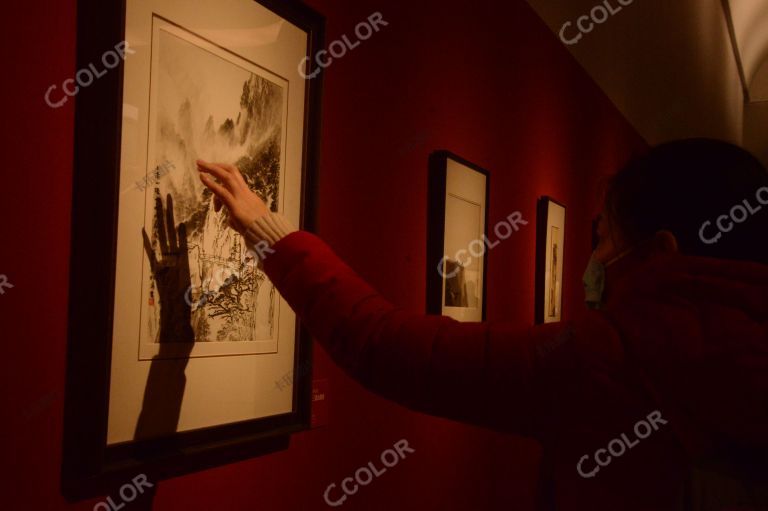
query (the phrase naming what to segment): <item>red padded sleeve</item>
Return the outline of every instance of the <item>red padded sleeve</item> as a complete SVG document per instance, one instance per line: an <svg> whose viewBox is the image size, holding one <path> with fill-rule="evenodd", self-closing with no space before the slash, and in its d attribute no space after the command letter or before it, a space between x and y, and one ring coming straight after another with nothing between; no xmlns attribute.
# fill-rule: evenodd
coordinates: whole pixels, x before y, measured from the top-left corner
<svg viewBox="0 0 768 511"><path fill-rule="evenodd" d="M267 256L263 266L266 273L314 337L325 347L336 363L367 388L415 410L499 430L534 436L540 427L542 395L539 369L543 369L538 360L545 353L541 347L549 345L557 348L563 338L564 326L559 324L517 330L505 324L483 323L461 323L447 317L416 314L399 309L387 301L343 263L322 240L309 233L298 231L284 238L273 247L274 253Z"/></svg>

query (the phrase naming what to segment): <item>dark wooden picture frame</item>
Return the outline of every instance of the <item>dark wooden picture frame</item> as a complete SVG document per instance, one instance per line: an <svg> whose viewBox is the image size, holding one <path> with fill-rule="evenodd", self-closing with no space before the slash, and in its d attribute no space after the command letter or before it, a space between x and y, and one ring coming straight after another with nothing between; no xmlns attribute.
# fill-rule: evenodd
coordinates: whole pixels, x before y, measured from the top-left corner
<svg viewBox="0 0 768 511"><path fill-rule="evenodd" d="M291 413L174 434L155 439L108 446L106 441L109 398L117 243L117 223L119 192L123 79L124 71L122 61L119 66L95 82L78 96L76 106L67 367L62 470L61 474L62 492L71 501L105 494L141 473L156 481L287 448L291 434L309 428L311 411L311 337L297 324L297 341L294 362L293 409ZM104 51L125 39L126 1L78 0L77 69L86 69L90 63L99 61ZM303 133L301 228L314 230L317 167L319 156L320 114L322 70L306 83ZM260 4L308 33L307 57L315 55L323 46L325 21L321 15L298 1L258 0ZM309 58L308 74L314 71L314 59Z"/></svg>
<svg viewBox="0 0 768 511"><path fill-rule="evenodd" d="M487 240L490 204L490 172L483 168L447 150L439 150L429 156L427 231L426 310L428 314L442 314L444 301L443 282L444 278L438 268L442 265L445 254L446 207L447 173L448 161L452 160L484 176L485 180L485 190L484 235ZM486 319L486 308L488 265L487 251L482 257L483 263L481 321Z"/></svg>
<svg viewBox="0 0 768 511"><path fill-rule="evenodd" d="M567 207L549 196L543 196L538 200L537 207L537 226L536 249L535 302L535 324L542 324L546 322L546 314L545 307L547 290L546 289L547 247L548 234L547 229L549 225L549 213L550 203L562 207L567 218ZM561 280L560 303L560 315L562 318L563 308L564 287ZM565 246L562 246L560 253L560 263L564 269L565 261Z"/></svg>

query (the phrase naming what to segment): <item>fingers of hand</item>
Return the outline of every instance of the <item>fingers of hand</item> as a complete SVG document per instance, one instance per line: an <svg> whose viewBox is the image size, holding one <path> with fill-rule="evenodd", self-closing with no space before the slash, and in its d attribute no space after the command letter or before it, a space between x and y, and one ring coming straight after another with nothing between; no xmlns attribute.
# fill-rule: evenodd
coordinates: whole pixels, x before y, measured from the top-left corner
<svg viewBox="0 0 768 511"><path fill-rule="evenodd" d="M231 185L230 188L233 192L236 192L238 188L244 190L242 191L249 190L247 184L240 170L234 165L223 163L212 163L202 162L205 163L205 167L211 167L227 174L230 178L227 183Z"/></svg>
<svg viewBox="0 0 768 511"><path fill-rule="evenodd" d="M166 227L168 232L169 246L170 253L178 251L178 243L176 233L176 227L174 215L173 199L171 195L167 194L166 223Z"/></svg>
<svg viewBox="0 0 768 511"><path fill-rule="evenodd" d="M223 163L210 163L198 160L198 169L201 173L201 179L205 185L213 191L216 196L214 200L214 210L219 212L223 204L238 218L243 222L243 217L250 217L245 220L251 221L251 216L258 217L268 212L265 204L248 186L242 174L236 166Z"/></svg>
<svg viewBox="0 0 768 511"><path fill-rule="evenodd" d="M239 183L233 173L225 169L219 165L200 161L197 164L198 171L214 176L217 179L232 192L234 192Z"/></svg>
<svg viewBox="0 0 768 511"><path fill-rule="evenodd" d="M169 248L167 239L165 222L162 201L160 197L156 197L155 204L155 225L158 232L158 236L160 245L161 253L164 256L169 253Z"/></svg>
<svg viewBox="0 0 768 511"><path fill-rule="evenodd" d="M178 231L179 249L183 256L187 252L188 248L187 236L187 232L186 225L182 222L179 226Z"/></svg>
<svg viewBox="0 0 768 511"><path fill-rule="evenodd" d="M234 166L234 165L222 163L218 165L232 174L236 180L242 187L247 188L247 185L243 176L241 172L238 167Z"/></svg>
<svg viewBox="0 0 768 511"><path fill-rule="evenodd" d="M206 174L201 173L200 178L204 185L210 189L223 204L232 209L234 202L234 197L230 191L224 186L218 183L212 178ZM214 206L216 206L215 199L214 200Z"/></svg>
<svg viewBox="0 0 768 511"><path fill-rule="evenodd" d="M142 228L142 232L145 251L149 259L150 265L151 270L154 272L157 265L157 261L153 247L145 229Z"/></svg>

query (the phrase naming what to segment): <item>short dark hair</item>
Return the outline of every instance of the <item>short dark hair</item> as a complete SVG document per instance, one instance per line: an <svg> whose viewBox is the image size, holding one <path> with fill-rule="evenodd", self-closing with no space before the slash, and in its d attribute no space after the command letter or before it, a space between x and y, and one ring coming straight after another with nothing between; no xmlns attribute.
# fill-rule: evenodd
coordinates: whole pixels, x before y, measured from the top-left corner
<svg viewBox="0 0 768 511"><path fill-rule="evenodd" d="M758 199L768 202L768 172L763 164L749 152L733 144L711 139L687 139L663 144L632 160L610 180L606 194L606 210L629 243L637 243L650 238L659 230L668 230L676 236L681 252L688 255L752 261L768 264L768 204L761 203ZM733 223L734 227L714 241L720 231L717 221L723 215L729 218L733 215L741 221L723 220L722 225ZM745 210L749 215L743 220Z"/></svg>

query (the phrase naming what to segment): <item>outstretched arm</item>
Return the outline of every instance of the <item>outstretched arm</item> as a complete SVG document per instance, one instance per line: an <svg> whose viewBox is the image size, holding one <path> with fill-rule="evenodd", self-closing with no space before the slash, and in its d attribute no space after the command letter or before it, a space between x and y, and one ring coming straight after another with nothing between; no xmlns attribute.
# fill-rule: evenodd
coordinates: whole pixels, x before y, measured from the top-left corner
<svg viewBox="0 0 768 511"><path fill-rule="evenodd" d="M563 325L554 325L518 330L504 324L482 323L460 323L450 318L409 313L390 304L340 260L324 242L312 234L294 230L282 216L265 211L260 215L255 213L252 192L243 190L236 168L201 163L203 182L219 195L233 217L240 220L239 230L254 243L267 243L270 247L264 260L265 272L315 338L326 348L337 363L367 388L415 410L501 430L534 436L544 415L540 407L547 402L542 352L537 346L550 344L562 334ZM257 218L246 224L246 218Z"/></svg>
<svg viewBox="0 0 768 511"><path fill-rule="evenodd" d="M533 436L540 427L544 387L541 362L543 351L535 349L561 333L562 325L516 330L507 325L488 323L460 323L450 318L410 313L394 306L383 298L336 256L327 245L314 235L304 232L294 232L271 246L274 252L266 257L264 265L267 274L307 327L340 366L369 389L415 410L460 421ZM267 231L262 226L275 222L268 217L256 222L255 231Z"/></svg>

